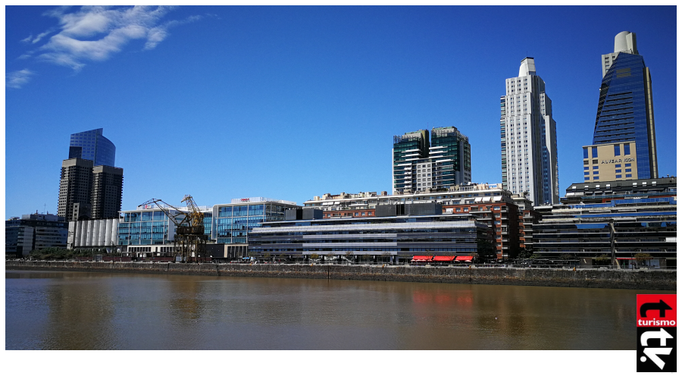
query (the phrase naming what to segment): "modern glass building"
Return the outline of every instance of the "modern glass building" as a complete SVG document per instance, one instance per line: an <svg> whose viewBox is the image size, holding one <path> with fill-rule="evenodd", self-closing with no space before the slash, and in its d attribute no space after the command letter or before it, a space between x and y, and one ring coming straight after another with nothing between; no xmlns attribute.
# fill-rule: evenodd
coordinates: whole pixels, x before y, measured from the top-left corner
<svg viewBox="0 0 682 379"><path fill-rule="evenodd" d="M84 159L93 161L95 166L103 165L108 166L115 166L115 145L103 135L103 128L71 134L70 140L69 159L74 158Z"/></svg>
<svg viewBox="0 0 682 379"><path fill-rule="evenodd" d="M658 176L651 79L649 68L645 66L643 58L638 52L635 33L625 31L616 35L614 43L614 53L602 55L602 64L603 78L601 86L593 139L593 145L603 145L623 143L634 143L636 154L637 176L632 179L650 179Z"/></svg>
<svg viewBox="0 0 682 379"><path fill-rule="evenodd" d="M204 232L210 245L224 245L226 257L235 257L246 256L249 239L249 233L253 228L261 226L263 222L283 220L286 209L301 208L296 203L259 197L234 199L231 203L215 205L211 207L199 207L204 216ZM176 232L176 223L169 219L163 211L153 205L148 205L135 210L122 212L118 225L118 245L123 247L129 255L134 254L141 256L169 256L174 254L174 239ZM173 209L166 210L176 216L176 221L181 221L185 216ZM188 207L176 207L182 211L186 211Z"/></svg>
<svg viewBox="0 0 682 379"><path fill-rule="evenodd" d="M255 197L256 198L233 199L230 204L221 204L213 206L213 223L214 227L210 238L218 243L231 244L248 244L248 234L253 228L262 226L263 222L284 220L286 209L295 208L301 207L292 202Z"/></svg>
<svg viewBox="0 0 682 379"><path fill-rule="evenodd" d="M501 143L502 179L504 188L516 194L526 193L535 206L546 204L554 204L559 202L558 159L555 122L552 117L552 103L545 91L545 83L536 73L534 58L527 57L521 61L518 77L506 79L506 95L500 98L501 114L500 123Z"/></svg>
<svg viewBox="0 0 682 379"><path fill-rule="evenodd" d="M486 225L477 221L470 215L453 214L439 215L404 215L377 217L353 218L290 220L264 223L262 227L256 228L250 234L249 252L253 256L264 258L300 259L320 257L333 260L343 259L356 261L369 259L393 263L401 263L410 262L416 256L432 256L453 257L462 256L473 257L478 255L481 241L492 241L491 231Z"/></svg>
<svg viewBox="0 0 682 379"><path fill-rule="evenodd" d="M458 131L455 126L432 128L430 141L428 130L422 130L405 134L401 136L394 136L393 155L393 194L418 193L438 189L447 189L453 186L471 181L471 148L467 137Z"/></svg>

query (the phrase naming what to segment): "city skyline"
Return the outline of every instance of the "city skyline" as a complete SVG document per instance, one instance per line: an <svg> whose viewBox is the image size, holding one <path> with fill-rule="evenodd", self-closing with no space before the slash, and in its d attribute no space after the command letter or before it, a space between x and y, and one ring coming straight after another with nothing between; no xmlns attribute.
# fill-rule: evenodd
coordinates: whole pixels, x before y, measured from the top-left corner
<svg viewBox="0 0 682 379"><path fill-rule="evenodd" d="M116 145L117 166L126 168L122 210L128 210L153 197L178 205L184 194L191 194L201 206L222 203L234 198L259 196L302 203L325 193L391 191L391 137L415 130L453 126L470 139L473 183L502 183L499 153L499 95L504 92L504 79L514 76L523 57L534 57L552 100L557 129L560 197L571 183L582 181L582 147L591 143L601 79L601 55L612 50L614 35L626 30L637 34L639 50L651 70L660 176L676 175L676 13L675 7L286 7L70 8L7 6L6 11L6 218L36 212L57 213L56 174L71 134L105 127L108 138ZM530 16L540 24L533 27L518 21Z"/></svg>

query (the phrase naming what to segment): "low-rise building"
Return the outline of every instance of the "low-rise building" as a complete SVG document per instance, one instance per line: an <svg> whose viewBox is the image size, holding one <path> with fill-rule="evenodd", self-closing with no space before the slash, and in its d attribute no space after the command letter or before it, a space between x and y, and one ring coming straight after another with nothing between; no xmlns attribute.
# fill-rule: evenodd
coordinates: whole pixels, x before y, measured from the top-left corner
<svg viewBox="0 0 682 379"><path fill-rule="evenodd" d="M442 209L438 204L434 204L392 205L381 205L376 209L377 217L351 218L288 219L283 221L266 222L260 227L253 229L250 235L249 251L252 256L262 259L277 259L298 260L318 257L326 260L361 261L368 260L396 264L411 262L415 256L446 257L454 259L459 256L471 259L478 256L481 249L492 244L492 235L487 225L476 220L471 214L442 214Z"/></svg>
<svg viewBox="0 0 682 379"><path fill-rule="evenodd" d="M51 247L66 248L68 229L68 225L64 217L51 214L36 214L24 215L20 218L16 217L6 220L5 235L5 251L6 257L13 257L20 258L28 256L31 251Z"/></svg>
<svg viewBox="0 0 682 379"><path fill-rule="evenodd" d="M659 179L618 181L594 183L576 183L571 185L562 204L543 210L542 220L533 225L533 251L543 257L580 259L583 264L590 264L596 260L621 265L639 261L646 265L657 267L676 267L676 178L657 178Z"/></svg>

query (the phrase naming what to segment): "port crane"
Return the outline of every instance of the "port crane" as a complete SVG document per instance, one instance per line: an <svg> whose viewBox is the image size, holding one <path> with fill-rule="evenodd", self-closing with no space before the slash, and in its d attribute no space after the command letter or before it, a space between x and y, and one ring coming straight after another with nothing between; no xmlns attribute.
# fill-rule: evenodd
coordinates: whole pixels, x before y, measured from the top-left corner
<svg viewBox="0 0 682 379"><path fill-rule="evenodd" d="M204 257L205 245L207 237L204 233L203 214L194 201L191 195L185 195L181 201L186 204L187 210L182 210L159 199L153 198L141 204L140 207L154 204L176 225L176 233L174 237L175 250L180 252L183 263L192 260L193 255L197 260ZM172 210L176 211L173 214Z"/></svg>

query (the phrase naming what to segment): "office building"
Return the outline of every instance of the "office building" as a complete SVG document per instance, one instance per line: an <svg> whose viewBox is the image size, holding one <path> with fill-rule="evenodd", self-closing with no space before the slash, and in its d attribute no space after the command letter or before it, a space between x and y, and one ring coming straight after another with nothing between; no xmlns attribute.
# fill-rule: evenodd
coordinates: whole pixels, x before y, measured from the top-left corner
<svg viewBox="0 0 682 379"><path fill-rule="evenodd" d="M263 222L284 220L286 211L290 209L301 209L295 202L256 197L232 199L230 203L215 205L211 207L198 207L204 215L204 232L208 241L206 248L212 258L225 259L245 257L248 253L249 239L249 234L253 228L261 226ZM118 243L125 255L135 257L147 257L174 256L176 252L175 240L176 224L184 218L181 213L173 209L166 210L175 216L175 221L168 218L166 214L153 203L130 211L122 211L118 226ZM176 207L181 211L187 211L187 207Z"/></svg>
<svg viewBox="0 0 682 379"><path fill-rule="evenodd" d="M432 128L430 140L428 130L421 130L394 137L392 174L393 180L392 193L397 194L418 193L442 189L447 189L455 185L471 182L471 150L468 138L461 133L454 126Z"/></svg>
<svg viewBox="0 0 682 379"><path fill-rule="evenodd" d="M118 218L121 208L123 180L123 169L109 166L95 166L92 170L92 186L91 193L92 219L105 219Z"/></svg>
<svg viewBox="0 0 682 379"><path fill-rule="evenodd" d="M411 262L417 257L440 257L443 261L454 262L458 256L470 261L479 255L481 244L492 239L490 229L470 215L452 214L442 214L439 204L407 204L379 205L376 217L354 218L335 218L329 219L298 217L276 222L266 222L260 227L254 228L250 234L249 252L253 256L263 259L275 259L302 260L306 258L356 262L369 261L402 264Z"/></svg>
<svg viewBox="0 0 682 379"><path fill-rule="evenodd" d="M545 204L559 203L557 143L556 138L556 124L552 117L552 103L545 91L545 83L536 73L534 58L529 57L522 60L518 77L506 79L506 95L500 98L501 113L500 124L501 137L502 179L504 188L516 194L526 194L535 206Z"/></svg>
<svg viewBox="0 0 682 379"><path fill-rule="evenodd" d="M76 158L93 161L93 166L115 166L115 145L103 135L103 128L71 134L70 138L69 159Z"/></svg>
<svg viewBox="0 0 682 379"><path fill-rule="evenodd" d="M91 212L92 178L93 162L90 160L86 160L78 158L71 158L63 161L61 170L58 209L58 216L65 218L67 221L85 219L90 218Z"/></svg>
<svg viewBox="0 0 682 379"><path fill-rule="evenodd" d="M562 199L562 204L553 206L544 212L542 220L533 225L533 246L535 254L547 258L572 258L578 260L584 265L592 265L600 261L604 264L625 267L641 266L658 267L676 267L676 177L641 180L628 180L593 183L574 183L566 191L566 198Z"/></svg>
<svg viewBox="0 0 682 379"><path fill-rule="evenodd" d="M595 152L612 154L614 158L584 154L583 164L586 181L593 181L620 179L616 177L616 169L625 169L624 163L632 165L631 179L650 179L658 177L651 77L649 69L645 64L642 56L638 53L635 33L625 31L616 35L614 42L614 52L602 55L602 79L592 145L584 147L587 153ZM625 149L629 149L630 155L625 156ZM624 164L617 168L615 164ZM619 174L625 175L624 171Z"/></svg>
<svg viewBox="0 0 682 379"><path fill-rule="evenodd" d="M456 185L444 190L412 194L401 194L387 195L385 191L378 195L377 192L363 192L356 194L341 193L337 195L325 194L304 202L304 208L322 209L324 218L364 218L378 216L377 210L379 206L400 204L407 205L438 203L444 214L474 214L478 220L488 225L493 234L494 244L498 260L513 259L520 251L532 249L532 222L538 219L531 202L523 197L515 197L500 184L478 184Z"/></svg>
<svg viewBox="0 0 682 379"><path fill-rule="evenodd" d="M115 157L115 145L102 135L102 129L97 129L80 133L72 134L69 151L69 159L63 160L61 173L58 206L58 215L69 221L96 219L118 218L118 213L121 208L123 180L123 169L114 167Z"/></svg>
<svg viewBox="0 0 682 379"><path fill-rule="evenodd" d="M66 222L63 217L51 214L36 214L24 215L20 218L17 217L6 220L5 235L5 253L7 257L13 257L20 258L28 256L31 251L51 247L66 248L68 227Z"/></svg>

